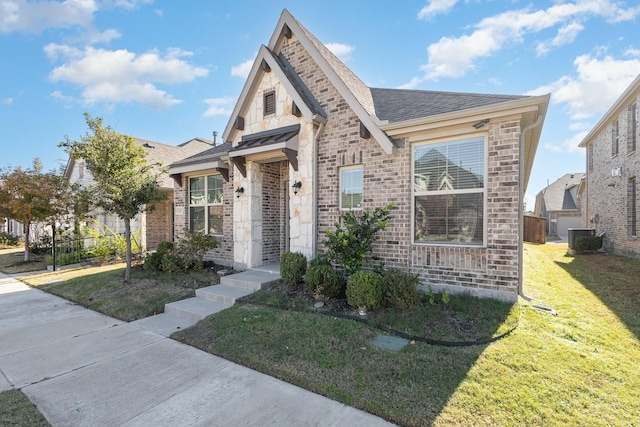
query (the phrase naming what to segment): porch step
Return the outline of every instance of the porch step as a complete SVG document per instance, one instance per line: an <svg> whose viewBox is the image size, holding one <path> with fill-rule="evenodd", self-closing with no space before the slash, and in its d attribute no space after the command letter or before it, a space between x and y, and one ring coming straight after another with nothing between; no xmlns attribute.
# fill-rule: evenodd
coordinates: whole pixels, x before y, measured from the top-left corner
<svg viewBox="0 0 640 427"><path fill-rule="evenodd" d="M202 298L194 297L183 300L165 304L165 313L169 314L192 321L197 322L212 314L216 313L230 307L232 304L226 304L215 301L210 301Z"/></svg>
<svg viewBox="0 0 640 427"><path fill-rule="evenodd" d="M232 306L238 299L260 289L263 286L280 280L279 269L279 264L275 263L243 272L221 277L221 284L197 289L194 297L183 300L165 304L164 313L138 320L131 323L167 337L177 331L194 325L208 316L214 314Z"/></svg>
<svg viewBox="0 0 640 427"><path fill-rule="evenodd" d="M234 305L237 299L245 296L251 294L254 290L228 285L221 284L197 289L195 293L196 297L211 301L219 302L225 304Z"/></svg>
<svg viewBox="0 0 640 427"><path fill-rule="evenodd" d="M280 280L280 275L277 273L252 269L239 273L223 277L219 280L221 284L231 286L248 289L253 291L258 290L264 285L270 284Z"/></svg>

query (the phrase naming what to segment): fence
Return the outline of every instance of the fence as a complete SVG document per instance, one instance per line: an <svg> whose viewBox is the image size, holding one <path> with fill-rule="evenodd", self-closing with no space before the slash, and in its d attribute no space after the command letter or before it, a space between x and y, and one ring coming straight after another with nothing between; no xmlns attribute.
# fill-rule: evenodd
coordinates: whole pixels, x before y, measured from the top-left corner
<svg viewBox="0 0 640 427"><path fill-rule="evenodd" d="M527 215L524 215L523 222L524 233L523 240L527 242L537 243L542 244L546 243L546 218Z"/></svg>

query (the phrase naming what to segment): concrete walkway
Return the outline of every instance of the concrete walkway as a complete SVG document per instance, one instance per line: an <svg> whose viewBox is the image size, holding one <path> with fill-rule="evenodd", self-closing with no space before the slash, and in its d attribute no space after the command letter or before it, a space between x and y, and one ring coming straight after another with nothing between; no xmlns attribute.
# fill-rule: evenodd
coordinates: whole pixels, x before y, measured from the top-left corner
<svg viewBox="0 0 640 427"><path fill-rule="evenodd" d="M374 426L392 425L379 418L175 341L136 325L113 319L25 285L14 279L0 273L0 391L14 388L22 390L53 426L147 426L151 425L176 426Z"/></svg>

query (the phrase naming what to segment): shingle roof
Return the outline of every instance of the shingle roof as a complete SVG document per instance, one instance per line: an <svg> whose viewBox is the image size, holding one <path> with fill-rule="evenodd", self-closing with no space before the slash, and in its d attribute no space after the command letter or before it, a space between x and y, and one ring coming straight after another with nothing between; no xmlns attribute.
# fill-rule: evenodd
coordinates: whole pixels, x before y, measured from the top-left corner
<svg viewBox="0 0 640 427"><path fill-rule="evenodd" d="M542 190L543 194L544 203L547 211L572 210L578 209L570 191L573 187L577 186L585 175L584 173L568 173L551 184Z"/></svg>
<svg viewBox="0 0 640 427"><path fill-rule="evenodd" d="M207 160L218 159L227 153L231 147L231 143L225 143L214 146L209 146L210 148L206 150L185 158L184 159L180 159L169 165L170 167L185 166L201 163Z"/></svg>
<svg viewBox="0 0 640 427"><path fill-rule="evenodd" d="M447 92L418 90L371 88L376 115L380 120L392 122L396 122L448 113L462 110L526 98L526 96Z"/></svg>

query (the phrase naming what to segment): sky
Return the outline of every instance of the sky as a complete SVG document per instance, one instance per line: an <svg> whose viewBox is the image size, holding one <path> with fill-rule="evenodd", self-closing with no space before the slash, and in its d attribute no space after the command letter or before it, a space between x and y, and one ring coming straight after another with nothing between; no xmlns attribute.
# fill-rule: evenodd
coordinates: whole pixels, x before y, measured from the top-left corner
<svg viewBox="0 0 640 427"><path fill-rule="evenodd" d="M196 137L212 140L216 130L219 141L260 46L268 43L284 7L371 87L521 95L552 95L525 199L530 210L536 193L565 174L585 171L585 152L578 144L640 72L640 6L636 0L523 1L519 0L325 0L321 2L302 1L152 0L0 0L0 167L29 167L37 156L46 170L64 168L68 155L57 145L66 138L79 141L88 130L83 113L100 118L118 133L175 146Z"/></svg>

